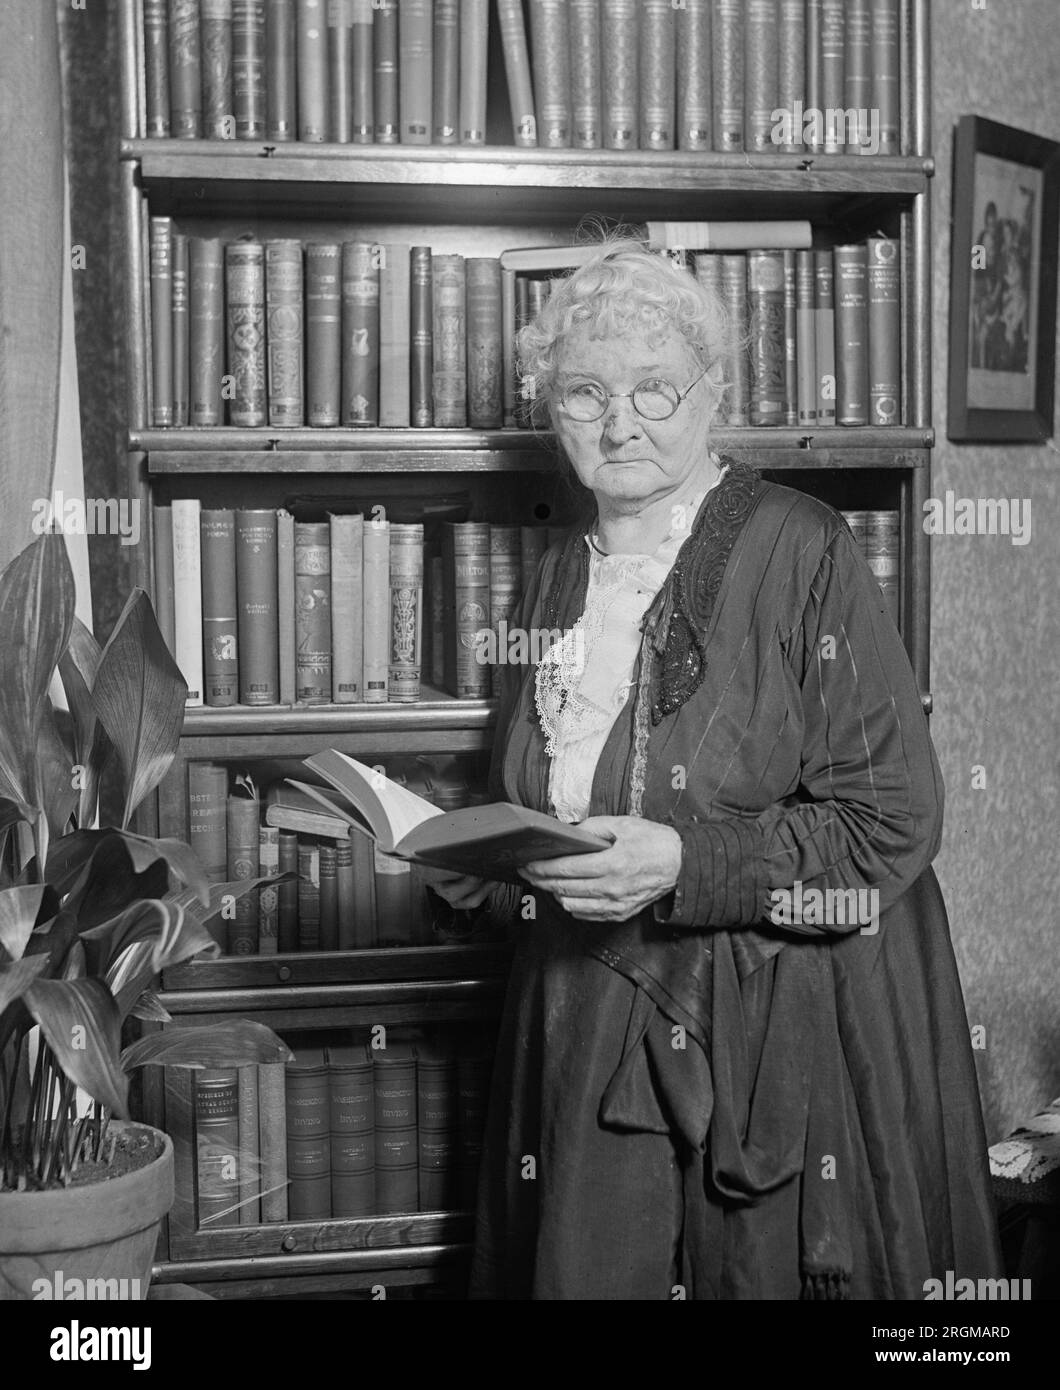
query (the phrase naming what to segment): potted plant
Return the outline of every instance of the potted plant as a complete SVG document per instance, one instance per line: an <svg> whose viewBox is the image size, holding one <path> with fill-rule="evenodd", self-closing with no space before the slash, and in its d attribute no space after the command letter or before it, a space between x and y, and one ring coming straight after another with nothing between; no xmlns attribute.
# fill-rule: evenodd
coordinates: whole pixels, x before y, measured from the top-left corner
<svg viewBox="0 0 1060 1390"><path fill-rule="evenodd" d="M137 1065L226 1066L288 1061L291 1053L269 1028L245 1021L151 1032L121 1051L122 1024L129 1018L169 1021L150 985L163 967L218 949L206 925L225 902L257 884L209 884L189 845L179 840L145 838L129 829L135 808L158 785L171 763L180 737L187 687L164 643L146 593L135 589L103 651L74 613L74 582L62 536L46 533L33 542L0 575L0 1290L0 1298L63 1296L146 1296L158 1227L173 1200L173 1145L162 1132L129 1122L129 1070ZM98 829L101 776L110 763L117 765L123 802L119 825ZM54 709L49 693L56 670L65 691L69 712Z"/></svg>

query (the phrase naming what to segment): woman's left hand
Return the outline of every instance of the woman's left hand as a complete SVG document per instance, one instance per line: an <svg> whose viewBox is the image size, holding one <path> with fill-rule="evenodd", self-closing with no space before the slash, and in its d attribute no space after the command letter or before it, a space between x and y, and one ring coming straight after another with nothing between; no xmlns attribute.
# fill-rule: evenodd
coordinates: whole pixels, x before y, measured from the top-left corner
<svg viewBox="0 0 1060 1390"><path fill-rule="evenodd" d="M567 856L528 863L519 872L537 889L552 893L563 908L580 920L602 922L625 921L672 890L677 882L682 862L682 837L670 826L633 816L597 816L579 823L584 829L614 838L611 847L591 854Z"/></svg>

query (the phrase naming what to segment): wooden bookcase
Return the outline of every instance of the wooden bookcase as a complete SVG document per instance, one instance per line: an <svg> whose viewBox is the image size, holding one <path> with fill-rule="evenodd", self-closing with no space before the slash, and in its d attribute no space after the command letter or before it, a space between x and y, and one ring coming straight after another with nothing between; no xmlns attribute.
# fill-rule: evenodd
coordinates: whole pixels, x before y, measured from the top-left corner
<svg viewBox="0 0 1060 1390"><path fill-rule="evenodd" d="M900 513L901 557L900 625L926 706L929 710L929 552L921 520L930 488L931 186L928 0L902 0L902 157L644 153L289 144L142 138L143 78L138 0L122 0L123 136L120 148L126 241L125 274L130 365L127 486L147 518L152 503L196 495L207 506L279 506L290 493L373 500L397 492L466 496L478 516L521 521L562 520L565 494L550 441L528 430L150 428L147 244L148 215L170 214L181 231L225 237L241 233L405 242L471 255L496 255L507 246L565 242L586 213L643 220L810 217L821 245L885 232L901 241L904 426L895 428L719 429L715 446L839 507L892 507ZM230 1015L257 1018L280 1030L494 1019L502 1001L508 954L503 946L474 945L220 959L167 972L160 996L176 1027ZM223 1296L265 1296L418 1285L459 1293L471 1232L469 1212L290 1223L199 1232L171 1226L162 1239L156 1279L191 1283ZM333 745L353 754L487 752L494 734L492 701L458 701L427 689L419 705L190 709L175 764L143 823L148 832L187 836L187 767L194 761L238 763L277 755L290 760ZM165 1128L164 1088L146 1069L143 1117ZM150 524L136 555L137 582L151 588Z"/></svg>

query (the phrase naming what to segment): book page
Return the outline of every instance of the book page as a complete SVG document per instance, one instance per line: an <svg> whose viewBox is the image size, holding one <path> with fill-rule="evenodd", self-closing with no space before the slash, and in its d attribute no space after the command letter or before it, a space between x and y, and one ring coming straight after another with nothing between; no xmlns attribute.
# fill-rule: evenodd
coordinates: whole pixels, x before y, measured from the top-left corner
<svg viewBox="0 0 1060 1390"><path fill-rule="evenodd" d="M444 814L439 808L367 766L344 754L332 749L305 759L305 765L345 796L366 820L381 849L389 853L413 829L428 819Z"/></svg>

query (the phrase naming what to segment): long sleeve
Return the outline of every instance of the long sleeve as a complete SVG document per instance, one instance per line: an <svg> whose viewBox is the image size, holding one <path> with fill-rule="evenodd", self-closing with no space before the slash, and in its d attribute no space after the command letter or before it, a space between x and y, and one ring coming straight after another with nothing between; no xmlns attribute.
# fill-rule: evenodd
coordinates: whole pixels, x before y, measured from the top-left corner
<svg viewBox="0 0 1060 1390"><path fill-rule="evenodd" d="M670 910L656 910L658 919L675 926L721 928L754 925L766 915L774 889L877 890L880 911L892 904L932 861L941 837L943 795L941 778L914 678L901 639L879 595L878 586L845 527L833 535L812 578L804 607L789 631L774 634L784 653L786 673L797 686L793 711L803 722L801 780L796 792L752 818L673 819L683 843L683 865ZM790 929L814 936L856 928L794 924Z"/></svg>

